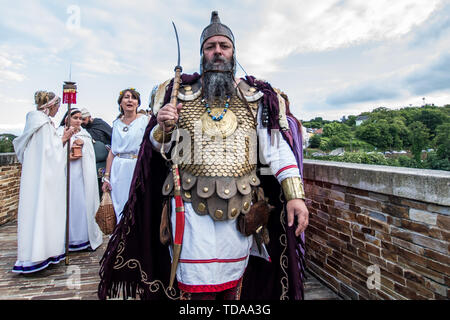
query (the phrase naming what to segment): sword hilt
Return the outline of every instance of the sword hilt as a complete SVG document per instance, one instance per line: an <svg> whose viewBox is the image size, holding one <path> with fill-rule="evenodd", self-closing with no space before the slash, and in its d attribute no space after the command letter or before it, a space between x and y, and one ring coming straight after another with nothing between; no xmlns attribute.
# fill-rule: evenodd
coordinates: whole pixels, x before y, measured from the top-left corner
<svg viewBox="0 0 450 320"><path fill-rule="evenodd" d="M178 65L175 68L175 74L172 91L170 100L170 104L174 106L176 108L178 94L181 81L181 77L182 67ZM164 123L165 127L170 128L174 126L176 121L172 120L165 120Z"/></svg>

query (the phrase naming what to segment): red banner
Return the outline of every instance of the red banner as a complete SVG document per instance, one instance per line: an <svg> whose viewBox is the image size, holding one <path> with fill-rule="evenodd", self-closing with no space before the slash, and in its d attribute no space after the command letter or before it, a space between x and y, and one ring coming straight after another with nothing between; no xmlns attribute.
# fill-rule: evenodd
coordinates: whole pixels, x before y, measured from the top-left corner
<svg viewBox="0 0 450 320"><path fill-rule="evenodd" d="M63 104L68 104L68 103L72 104L76 104L76 95L77 93L75 89L64 89L63 92Z"/></svg>

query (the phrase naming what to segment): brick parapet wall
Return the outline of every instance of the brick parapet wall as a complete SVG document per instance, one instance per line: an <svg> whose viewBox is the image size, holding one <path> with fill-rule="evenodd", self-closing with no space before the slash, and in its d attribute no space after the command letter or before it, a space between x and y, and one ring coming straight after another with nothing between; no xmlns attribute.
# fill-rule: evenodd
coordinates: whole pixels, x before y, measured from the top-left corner
<svg viewBox="0 0 450 320"><path fill-rule="evenodd" d="M13 153L1 153L0 156L0 225L13 221L17 218L17 213L19 198L19 193L21 169L21 165L18 161L16 155Z"/></svg>
<svg viewBox="0 0 450 320"><path fill-rule="evenodd" d="M449 299L450 271L449 242L450 238L450 200L449 195L450 173L444 171L424 170L307 160L305 160L304 167L305 190L307 197L307 204L310 211L310 221L306 234L306 243L308 250L308 268L343 297L349 299ZM371 277L378 267L380 271L380 285L376 289Z"/></svg>
<svg viewBox="0 0 450 320"><path fill-rule="evenodd" d="M306 242L308 250L308 266L311 271L343 297L349 299L448 299L450 282L450 258L449 254L450 226L450 201L449 197L450 173L442 171L423 170L320 161L305 160L304 165L305 188L310 215L310 223L306 232ZM18 162L15 154L0 154L0 225L16 219L19 195L21 166ZM381 273L380 289L369 289L367 284L370 274L367 269L373 266L379 266Z"/></svg>

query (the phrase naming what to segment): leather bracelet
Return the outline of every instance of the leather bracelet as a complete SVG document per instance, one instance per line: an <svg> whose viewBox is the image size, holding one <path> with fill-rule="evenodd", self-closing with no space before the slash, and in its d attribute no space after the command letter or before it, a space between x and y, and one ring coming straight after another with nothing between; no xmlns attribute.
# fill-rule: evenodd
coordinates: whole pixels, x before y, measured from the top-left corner
<svg viewBox="0 0 450 320"><path fill-rule="evenodd" d="M153 131L153 138L159 143L165 143L170 142L172 133L174 130L169 131L171 132L164 133L159 124L158 123ZM164 137L164 142L163 139L163 135Z"/></svg>
<svg viewBox="0 0 450 320"><path fill-rule="evenodd" d="M288 201L294 199L305 199L305 194L303 185L302 181L300 177L291 177L284 179L281 183L281 185L287 202Z"/></svg>

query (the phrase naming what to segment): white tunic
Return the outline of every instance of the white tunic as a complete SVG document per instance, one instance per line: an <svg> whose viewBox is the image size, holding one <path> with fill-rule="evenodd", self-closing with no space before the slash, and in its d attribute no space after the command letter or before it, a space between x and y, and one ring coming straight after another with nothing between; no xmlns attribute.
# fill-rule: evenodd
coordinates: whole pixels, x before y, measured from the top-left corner
<svg viewBox="0 0 450 320"><path fill-rule="evenodd" d="M98 209L99 205L98 184L97 180L95 156L91 135L81 127L81 131L71 137L71 147L76 139L80 139L84 142L82 150L82 158L70 161L70 195L69 226L69 251L75 251L82 250L89 247L94 250L102 244L102 233L95 220L95 215ZM65 129L63 127L58 127L58 133L61 137Z"/></svg>
<svg viewBox="0 0 450 320"><path fill-rule="evenodd" d="M208 215L201 216L195 213L191 203L185 202L185 225L182 250L176 274L179 288L189 292L215 292L222 291L237 285L244 274L250 254L258 256L271 261L264 244L260 255L252 236L246 237L237 230L236 220L215 221ZM300 177L299 171L294 154L280 132L273 131L270 137L267 128L263 128L261 122L261 107L258 113L258 126L257 130L258 140L262 153L261 162L270 168L266 174L273 174L280 182L289 177ZM174 198L172 201L171 221L173 234L175 234L176 218ZM153 130L150 134L150 139L155 149L159 151L162 145L153 139ZM168 151L170 144L165 144L163 150Z"/></svg>
<svg viewBox="0 0 450 320"><path fill-rule="evenodd" d="M116 119L113 123L111 150L115 156L112 162L110 177L111 189L111 196L118 223L120 219L123 208L129 197L129 191L133 175L137 160L137 157L145 130L149 119L147 116L143 115L137 118L129 125L125 125L120 119ZM129 128L124 130L125 127Z"/></svg>
<svg viewBox="0 0 450 320"><path fill-rule="evenodd" d="M65 257L66 190L65 170L66 160L61 138L57 133L49 117L41 111L32 111L27 114L24 133L13 141L14 148L22 168L20 187L18 213L18 258L12 271L19 273L30 273L44 269L51 263L57 263Z"/></svg>

